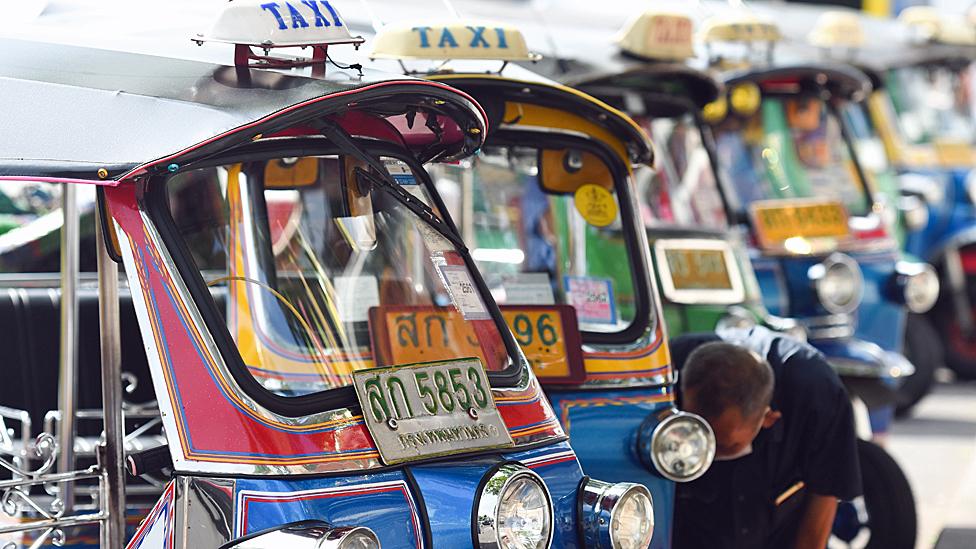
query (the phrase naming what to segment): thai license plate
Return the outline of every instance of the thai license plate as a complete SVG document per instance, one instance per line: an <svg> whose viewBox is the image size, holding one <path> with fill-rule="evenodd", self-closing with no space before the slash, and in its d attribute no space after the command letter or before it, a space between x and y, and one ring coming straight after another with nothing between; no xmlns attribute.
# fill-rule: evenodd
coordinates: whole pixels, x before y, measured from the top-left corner
<svg viewBox="0 0 976 549"><path fill-rule="evenodd" d="M487 376L479 359L461 359L450 361L407 365L358 371L353 374L355 388L367 427L385 465L458 453L513 446L513 442L492 398Z"/></svg>
<svg viewBox="0 0 976 549"><path fill-rule="evenodd" d="M575 317L575 309L568 305L501 305L502 315L539 379L549 383L578 383L585 380L585 370L582 357L580 332Z"/></svg>
<svg viewBox="0 0 976 549"><path fill-rule="evenodd" d="M753 204L752 212L758 235L764 245L778 245L790 238L798 237L807 238L837 238L849 236L848 215L846 209L842 203L834 201L784 203L780 200L770 203L757 202Z"/></svg>
<svg viewBox="0 0 976 549"><path fill-rule="evenodd" d="M733 286L726 264L726 258L724 250L718 249L695 249L671 248L665 250L665 255L672 281L676 290L731 290Z"/></svg>

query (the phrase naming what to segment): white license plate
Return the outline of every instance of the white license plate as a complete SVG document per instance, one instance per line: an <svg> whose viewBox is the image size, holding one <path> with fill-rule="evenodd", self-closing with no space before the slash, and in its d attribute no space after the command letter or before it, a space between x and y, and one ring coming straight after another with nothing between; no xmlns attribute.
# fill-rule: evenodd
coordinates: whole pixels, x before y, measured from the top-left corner
<svg viewBox="0 0 976 549"><path fill-rule="evenodd" d="M368 429L376 444L383 463L389 464L472 451L513 446L513 442L492 398L487 376L479 359L474 358L364 370L353 373L355 388Z"/></svg>

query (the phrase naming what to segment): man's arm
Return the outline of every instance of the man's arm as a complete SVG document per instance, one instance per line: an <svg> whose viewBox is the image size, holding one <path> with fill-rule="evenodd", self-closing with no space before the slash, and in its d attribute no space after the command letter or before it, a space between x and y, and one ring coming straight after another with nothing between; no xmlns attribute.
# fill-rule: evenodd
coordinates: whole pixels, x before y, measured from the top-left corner
<svg viewBox="0 0 976 549"><path fill-rule="evenodd" d="M827 544L832 528L839 500L834 496L827 496L808 493L807 503L802 516L793 549L823 549Z"/></svg>

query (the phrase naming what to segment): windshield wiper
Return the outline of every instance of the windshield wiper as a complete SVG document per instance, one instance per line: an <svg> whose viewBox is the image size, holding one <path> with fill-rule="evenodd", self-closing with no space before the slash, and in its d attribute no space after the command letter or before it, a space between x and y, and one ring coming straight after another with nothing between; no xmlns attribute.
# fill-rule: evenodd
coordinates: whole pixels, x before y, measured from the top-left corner
<svg viewBox="0 0 976 549"><path fill-rule="evenodd" d="M346 150L373 169L373 171L367 170L357 166L353 169L357 177L365 179L371 184L387 193L436 230L460 251L468 252L465 243L427 204L405 191L401 187L392 177L379 159L371 155L358 145L349 133L333 122L328 122L322 126L322 133L340 147Z"/></svg>

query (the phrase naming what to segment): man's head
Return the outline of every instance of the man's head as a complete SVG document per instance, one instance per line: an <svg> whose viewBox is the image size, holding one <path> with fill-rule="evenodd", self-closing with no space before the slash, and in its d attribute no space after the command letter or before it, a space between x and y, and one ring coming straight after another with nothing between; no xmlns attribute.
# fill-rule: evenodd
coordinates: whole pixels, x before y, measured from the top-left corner
<svg viewBox="0 0 976 549"><path fill-rule="evenodd" d="M715 342L702 345L690 354L682 371L680 379L684 410L703 416L709 422L715 432L717 447L716 458L736 457L747 450L762 428L769 428L781 417L781 413L770 409L774 385L773 372L769 365L752 351L729 343Z"/></svg>

